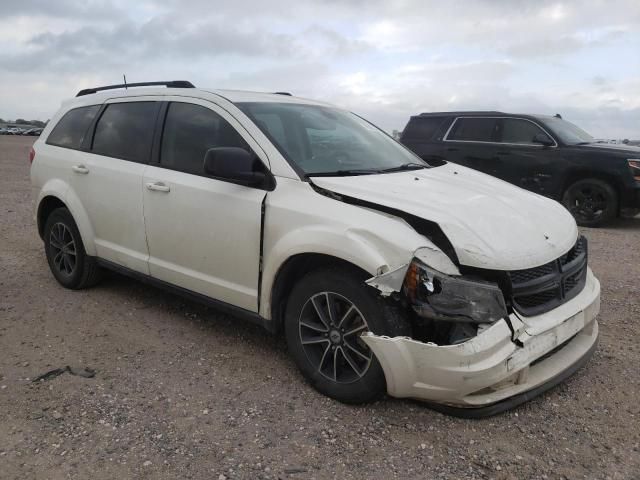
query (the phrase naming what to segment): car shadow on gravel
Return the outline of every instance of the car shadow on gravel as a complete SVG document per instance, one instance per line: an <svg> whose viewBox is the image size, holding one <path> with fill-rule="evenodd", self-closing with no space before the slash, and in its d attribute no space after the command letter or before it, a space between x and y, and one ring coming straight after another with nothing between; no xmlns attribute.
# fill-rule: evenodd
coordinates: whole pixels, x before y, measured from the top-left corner
<svg viewBox="0 0 640 480"><path fill-rule="evenodd" d="M640 231L640 215L633 217L627 217L617 218L613 220L604 227L606 229L618 230L631 231Z"/></svg>
<svg viewBox="0 0 640 480"><path fill-rule="evenodd" d="M286 350L286 345L283 338L273 335L260 326L224 310L203 304L138 280L113 272L108 271L100 283L94 288L122 298L122 302L129 301L135 309L156 309L159 314L172 314L179 322L191 324L194 320L205 323L209 327L215 327L215 335L226 336L236 341L238 333L242 333L243 341L256 345L272 344L277 350Z"/></svg>

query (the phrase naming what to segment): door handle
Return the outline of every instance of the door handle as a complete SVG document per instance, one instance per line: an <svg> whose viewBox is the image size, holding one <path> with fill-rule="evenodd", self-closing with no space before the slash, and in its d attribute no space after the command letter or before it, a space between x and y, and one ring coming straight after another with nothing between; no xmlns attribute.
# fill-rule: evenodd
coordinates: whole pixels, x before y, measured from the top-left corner
<svg viewBox="0 0 640 480"><path fill-rule="evenodd" d="M83 165L76 165L72 167L72 169L75 173L82 174L88 174L90 170Z"/></svg>
<svg viewBox="0 0 640 480"><path fill-rule="evenodd" d="M162 182L149 182L151 183L146 183L146 187L148 190L155 191L163 192L167 193L170 192L170 187L165 184Z"/></svg>

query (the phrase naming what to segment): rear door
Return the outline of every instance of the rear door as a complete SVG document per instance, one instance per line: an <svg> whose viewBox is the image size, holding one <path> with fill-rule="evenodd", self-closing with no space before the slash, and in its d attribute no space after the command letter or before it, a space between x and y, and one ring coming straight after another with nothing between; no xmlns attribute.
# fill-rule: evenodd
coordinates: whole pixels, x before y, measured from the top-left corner
<svg viewBox="0 0 640 480"><path fill-rule="evenodd" d="M112 99L105 103L93 128L93 136L87 140L89 152L74 166L75 188L89 216L94 232L97 256L133 270L148 274L148 255L142 206L142 182L143 174L150 157L156 118L160 102L140 99Z"/></svg>
<svg viewBox="0 0 640 480"><path fill-rule="evenodd" d="M204 171L204 159L207 149L215 147L238 147L252 150L268 166L266 155L242 127L228 112L209 102L168 96L171 101L163 107L164 125L158 147L159 153L157 160L146 168L144 179L144 214L150 255L149 262L150 273L153 277L207 296L254 312L258 311L258 284L259 280L262 203L266 195L265 191L209 177Z"/></svg>
<svg viewBox="0 0 640 480"><path fill-rule="evenodd" d="M497 154L498 146L497 141L498 137L498 119L490 117L458 117L451 126L445 137L444 142L446 146L444 154L447 160L496 176L498 172L497 166L499 162Z"/></svg>

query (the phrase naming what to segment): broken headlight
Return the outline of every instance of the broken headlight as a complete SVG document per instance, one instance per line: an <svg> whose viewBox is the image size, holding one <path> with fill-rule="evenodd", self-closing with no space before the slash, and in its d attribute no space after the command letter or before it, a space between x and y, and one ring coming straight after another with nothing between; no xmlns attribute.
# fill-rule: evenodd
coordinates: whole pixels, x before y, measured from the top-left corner
<svg viewBox="0 0 640 480"><path fill-rule="evenodd" d="M403 285L403 292L410 302L414 310L418 315L435 320L480 323L492 323L508 315L503 294L497 284L458 276L451 276L432 269L415 257L407 270Z"/></svg>

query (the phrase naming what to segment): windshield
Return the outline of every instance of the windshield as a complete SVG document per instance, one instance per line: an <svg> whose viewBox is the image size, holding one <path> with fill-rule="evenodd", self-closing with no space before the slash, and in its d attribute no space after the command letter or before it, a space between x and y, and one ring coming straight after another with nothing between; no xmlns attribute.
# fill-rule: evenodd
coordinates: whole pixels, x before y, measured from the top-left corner
<svg viewBox="0 0 640 480"><path fill-rule="evenodd" d="M586 143L590 143L594 141L594 138L582 129L571 123L560 118L554 117L545 117L543 120L546 125L555 133L564 144L571 145Z"/></svg>
<svg viewBox="0 0 640 480"><path fill-rule="evenodd" d="M354 114L334 108L313 105L280 103L238 103L237 105L260 129L272 142L289 162L293 163L308 175L359 175L428 167L426 163L374 126Z"/></svg>

